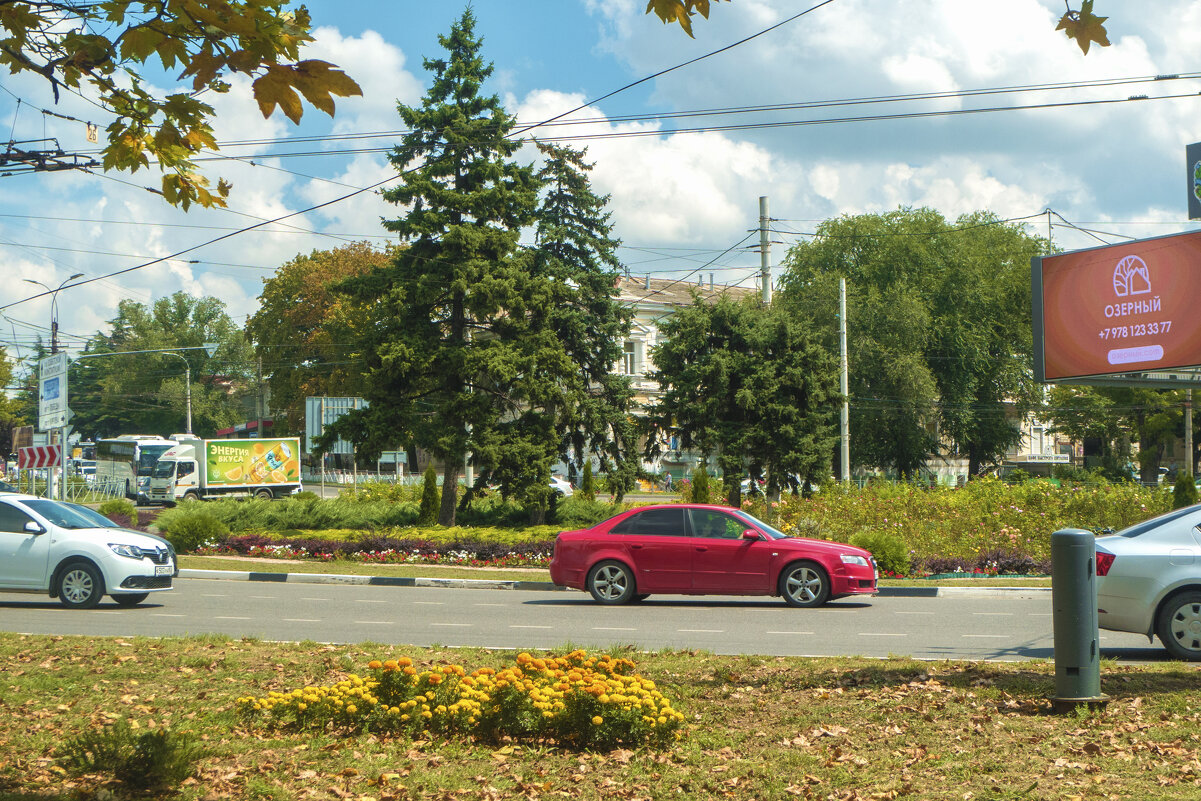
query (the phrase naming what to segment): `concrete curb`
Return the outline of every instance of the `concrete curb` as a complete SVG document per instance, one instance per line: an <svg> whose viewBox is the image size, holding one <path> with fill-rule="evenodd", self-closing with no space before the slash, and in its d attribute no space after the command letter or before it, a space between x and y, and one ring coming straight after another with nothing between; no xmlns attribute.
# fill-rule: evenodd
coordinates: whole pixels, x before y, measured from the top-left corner
<svg viewBox="0 0 1201 801"><path fill-rule="evenodd" d="M473 579L412 578L334 574L284 573L190 569L180 569L178 578L319 584L331 584L377 586L542 591L573 591L549 582ZM1030 597L1039 598L1050 595L1050 588L1032 587L883 587L878 592L879 597L998 597L1015 598Z"/></svg>

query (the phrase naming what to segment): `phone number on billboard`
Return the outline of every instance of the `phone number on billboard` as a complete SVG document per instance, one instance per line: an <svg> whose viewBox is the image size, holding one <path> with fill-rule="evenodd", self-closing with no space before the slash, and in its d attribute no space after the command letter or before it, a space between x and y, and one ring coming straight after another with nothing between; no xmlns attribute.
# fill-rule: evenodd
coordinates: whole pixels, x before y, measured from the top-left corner
<svg viewBox="0 0 1201 801"><path fill-rule="evenodd" d="M1170 320L1123 326L1108 327L1100 330L1099 337L1103 340L1107 340L1169 333L1172 324Z"/></svg>

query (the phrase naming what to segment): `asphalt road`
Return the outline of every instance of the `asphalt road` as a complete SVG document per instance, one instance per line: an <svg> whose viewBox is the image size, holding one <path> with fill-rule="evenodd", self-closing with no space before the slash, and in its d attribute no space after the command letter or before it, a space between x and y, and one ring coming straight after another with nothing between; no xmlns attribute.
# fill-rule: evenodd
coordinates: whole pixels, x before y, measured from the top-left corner
<svg viewBox="0 0 1201 801"><path fill-rule="evenodd" d="M655 596L638 605L611 607L597 605L584 593L501 590L273 583L178 578L174 591L152 595L146 603L132 610L119 607L107 599L95 610L70 610L43 596L0 593L0 630L17 633L141 636L176 636L211 633L289 641L356 642L532 649L633 645L641 649L685 648L732 654L887 657L893 655L932 659L1011 660L1050 658L1054 655L1050 593L971 594L932 598L890 597L839 600L817 610L792 609L776 599L754 598ZM1102 657L1136 661L1165 659L1163 650L1140 636L1102 631Z"/></svg>

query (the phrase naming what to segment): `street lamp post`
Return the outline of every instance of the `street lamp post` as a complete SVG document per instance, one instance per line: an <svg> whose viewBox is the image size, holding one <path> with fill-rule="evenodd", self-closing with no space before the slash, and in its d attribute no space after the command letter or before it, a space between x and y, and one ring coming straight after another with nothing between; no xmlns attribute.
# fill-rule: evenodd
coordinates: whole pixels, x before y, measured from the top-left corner
<svg viewBox="0 0 1201 801"><path fill-rule="evenodd" d="M24 279L26 282L40 286L47 290L51 296L51 355L57 354L57 336L58 332L57 295L67 283L83 276L83 273L76 273L63 280L56 288L52 289L43 282L32 279ZM65 425L58 428L59 444L59 456L60 462L59 469L60 483L59 496L61 500L66 500L66 471L65 442L67 434ZM52 484L53 469L48 467L47 493L49 497L53 497Z"/></svg>
<svg viewBox="0 0 1201 801"><path fill-rule="evenodd" d="M67 283L83 276L83 273L77 273L72 275L60 283L58 287L53 289L44 283L33 279L24 279L26 282L40 286L47 290L51 296L51 355L56 354L58 349L57 344L58 323L57 314L57 294Z"/></svg>
<svg viewBox="0 0 1201 801"><path fill-rule="evenodd" d="M84 354L74 357L73 361L106 356L111 356L156 353L179 357L185 361L186 434L192 434L192 411L190 373L190 364L184 356L176 351L204 349L211 358L218 347L218 343L206 343L201 346L184 347L168 349L152 349L131 351L111 352Z"/></svg>

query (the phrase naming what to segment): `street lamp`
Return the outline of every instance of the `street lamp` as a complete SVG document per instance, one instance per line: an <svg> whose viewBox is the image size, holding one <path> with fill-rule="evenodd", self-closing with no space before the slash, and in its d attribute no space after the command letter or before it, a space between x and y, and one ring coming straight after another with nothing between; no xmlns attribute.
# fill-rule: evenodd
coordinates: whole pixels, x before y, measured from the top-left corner
<svg viewBox="0 0 1201 801"><path fill-rule="evenodd" d="M51 295L51 354L57 354L57 335L58 331L57 308L57 294L67 283L83 276L83 272L72 275L66 279L56 288L52 289L43 282L32 279L24 279L26 282L41 286L47 290Z"/></svg>
<svg viewBox="0 0 1201 801"><path fill-rule="evenodd" d="M185 386L186 408L186 425L185 432L190 435L192 432L192 406L190 376L190 364L186 358L182 354L169 351L163 351L161 355L166 355L178 357L185 362Z"/></svg>
<svg viewBox="0 0 1201 801"><path fill-rule="evenodd" d="M204 345L169 349L153 349L130 351L94 353L76 356L73 361L106 356L112 356L155 353L175 356L184 360L186 365L185 382L186 412L186 434L192 434L192 412L190 374L190 364L185 357L175 351L180 351L204 349L211 359L218 347L218 343L205 343Z"/></svg>

